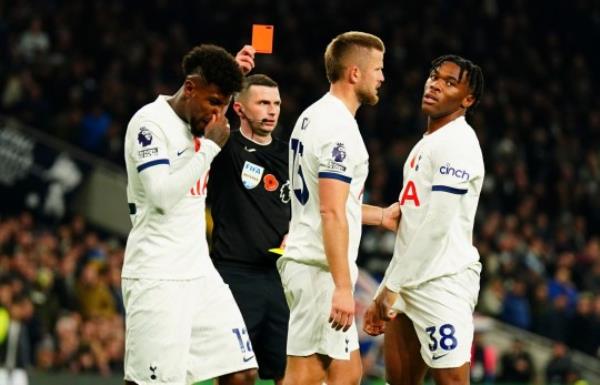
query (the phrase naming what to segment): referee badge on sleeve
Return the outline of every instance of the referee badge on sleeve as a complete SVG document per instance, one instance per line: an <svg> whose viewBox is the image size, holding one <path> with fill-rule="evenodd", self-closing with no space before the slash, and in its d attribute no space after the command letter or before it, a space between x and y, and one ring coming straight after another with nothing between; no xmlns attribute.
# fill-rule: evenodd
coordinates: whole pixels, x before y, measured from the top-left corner
<svg viewBox="0 0 600 385"><path fill-rule="evenodd" d="M260 182L265 168L248 161L245 161L242 171L241 175L241 179L243 184L246 189L252 189L256 187Z"/></svg>

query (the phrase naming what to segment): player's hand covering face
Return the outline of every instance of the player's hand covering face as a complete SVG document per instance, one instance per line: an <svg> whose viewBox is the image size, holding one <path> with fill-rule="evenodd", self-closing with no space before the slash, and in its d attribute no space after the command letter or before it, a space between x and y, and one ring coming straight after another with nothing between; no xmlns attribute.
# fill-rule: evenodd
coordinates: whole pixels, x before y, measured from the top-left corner
<svg viewBox="0 0 600 385"><path fill-rule="evenodd" d="M223 147L229 137L230 133L230 126L228 120L225 115L221 115L217 117L217 115L213 115L212 119L206 126L204 134L205 138L206 138L211 140L221 147Z"/></svg>
<svg viewBox="0 0 600 385"><path fill-rule="evenodd" d="M197 76L192 75L187 78L184 84L184 94L186 98L186 117L191 127L192 134L195 136L200 136L204 135L205 128L215 117L218 122L223 119L231 99L231 95L224 95L216 85L212 84L207 85Z"/></svg>

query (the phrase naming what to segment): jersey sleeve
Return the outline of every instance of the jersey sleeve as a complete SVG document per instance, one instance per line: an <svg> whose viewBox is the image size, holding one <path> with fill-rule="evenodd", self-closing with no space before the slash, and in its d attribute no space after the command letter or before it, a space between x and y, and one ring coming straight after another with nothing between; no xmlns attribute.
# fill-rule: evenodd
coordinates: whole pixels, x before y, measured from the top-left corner
<svg viewBox="0 0 600 385"><path fill-rule="evenodd" d="M130 137L129 158L139 173L146 169L158 165L169 165L168 150L167 151L166 139L163 132L158 125L150 121L144 121L131 128Z"/></svg>
<svg viewBox="0 0 600 385"><path fill-rule="evenodd" d="M319 162L318 175L319 178L325 178L336 179L347 183L351 183L356 161L354 158L356 155L356 151L353 151L353 143L347 135L338 134L329 138L319 145L317 150L317 154Z"/></svg>
<svg viewBox="0 0 600 385"><path fill-rule="evenodd" d="M436 193L439 192L460 195L467 194L471 180L478 175L479 171L472 152L469 148L455 143L445 143L438 147L430 156L432 164L432 170L433 174L432 183L432 192Z"/></svg>

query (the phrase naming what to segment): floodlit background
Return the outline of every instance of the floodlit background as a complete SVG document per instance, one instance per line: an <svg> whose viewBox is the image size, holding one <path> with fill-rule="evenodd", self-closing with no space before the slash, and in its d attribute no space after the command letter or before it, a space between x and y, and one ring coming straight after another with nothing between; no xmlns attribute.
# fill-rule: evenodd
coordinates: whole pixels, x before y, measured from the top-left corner
<svg viewBox="0 0 600 385"><path fill-rule="evenodd" d="M430 61L441 54L459 53L483 67L486 85L480 106L469 119L481 142L487 173L478 211L474 240L484 262L472 366L472 383L565 384L600 384L600 117L599 78L600 4L593 0L531 2L520 0L354 1L257 0L197 1L171 0L87 1L0 0L0 368L0 384L8 383L7 375L13 375L12 384L52 384L122 384L123 312L120 290L120 270L128 225L122 140L128 120L137 109L162 94L176 92L182 79L179 68L181 56L197 43L218 43L233 53L249 42L252 23L275 24L274 54L257 56L255 73L265 73L279 82L283 103L278 135L286 140L298 114L328 89L322 62L324 47L337 33L358 29L379 35L386 42L385 81L378 106L360 108L357 118L370 153L370 174L365 191L365 202L384 206L396 200L402 184L401 168L412 145L421 137L425 123L418 108ZM357 296L361 313L392 255L393 235L366 227L358 261L363 270ZM362 339L366 384L382 383L383 369L378 340Z"/></svg>

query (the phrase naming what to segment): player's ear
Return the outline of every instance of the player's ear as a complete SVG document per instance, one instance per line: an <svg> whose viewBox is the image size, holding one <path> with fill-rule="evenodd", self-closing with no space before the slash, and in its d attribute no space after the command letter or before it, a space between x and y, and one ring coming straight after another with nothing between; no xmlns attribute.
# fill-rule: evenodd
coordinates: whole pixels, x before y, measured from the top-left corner
<svg viewBox="0 0 600 385"><path fill-rule="evenodd" d="M465 109L467 109L472 106L475 101L475 97L471 94L469 94L462 100L461 105L461 107Z"/></svg>
<svg viewBox="0 0 600 385"><path fill-rule="evenodd" d="M195 90L195 86L196 88L194 81L191 77L188 76L185 80L183 86L183 90L184 96L188 98L192 96L192 95Z"/></svg>
<svg viewBox="0 0 600 385"><path fill-rule="evenodd" d="M351 84L355 84L359 81L361 74L360 68L356 65L350 65L347 70L347 74L349 81Z"/></svg>

